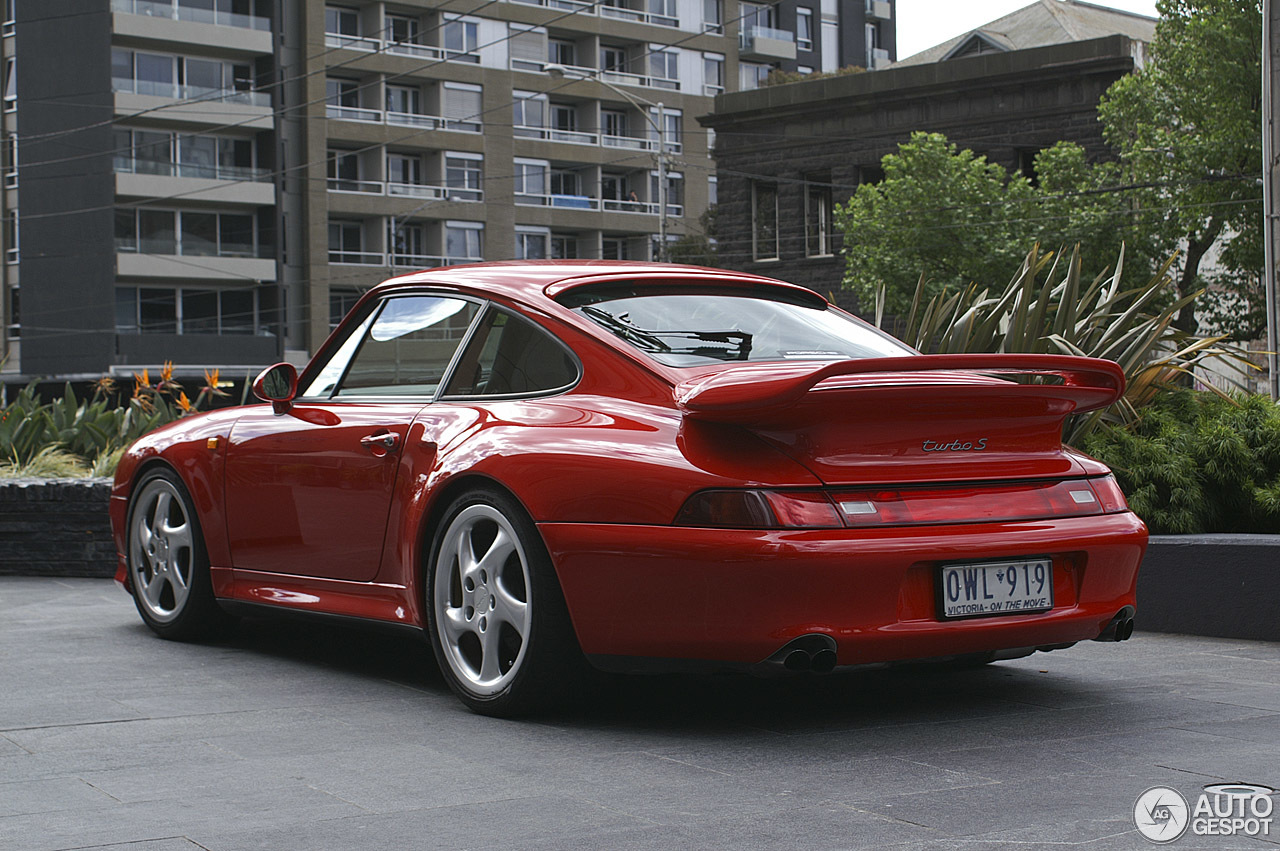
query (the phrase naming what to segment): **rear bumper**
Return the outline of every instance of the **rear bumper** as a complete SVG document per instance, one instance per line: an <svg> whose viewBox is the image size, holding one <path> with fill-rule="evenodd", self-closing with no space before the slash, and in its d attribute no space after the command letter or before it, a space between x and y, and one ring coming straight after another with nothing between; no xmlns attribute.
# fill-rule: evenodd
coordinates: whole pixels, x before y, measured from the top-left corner
<svg viewBox="0 0 1280 851"><path fill-rule="evenodd" d="M1148 540L1145 526L1134 514L1121 514L1027 522L865 530L760 531L584 524L543 524L539 526L555 565L583 651L590 656L712 661L734 666L758 664L793 638L810 633L829 635L836 643L838 665L845 666L1066 643L1096 638L1121 608L1135 605L1136 576ZM1053 557L1055 608L1045 613L940 621L934 588L940 564L1036 556Z"/></svg>

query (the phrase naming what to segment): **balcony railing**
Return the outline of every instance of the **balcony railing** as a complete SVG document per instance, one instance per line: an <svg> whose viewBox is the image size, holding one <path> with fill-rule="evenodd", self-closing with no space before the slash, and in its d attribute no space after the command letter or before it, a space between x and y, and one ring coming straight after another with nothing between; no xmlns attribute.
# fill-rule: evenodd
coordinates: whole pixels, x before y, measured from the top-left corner
<svg viewBox="0 0 1280 851"><path fill-rule="evenodd" d="M379 52L382 48L382 42L378 39L346 34L325 32L325 46L331 48L340 48L373 52Z"/></svg>
<svg viewBox="0 0 1280 851"><path fill-rule="evenodd" d="M678 28L679 22L677 18L669 15L662 15L625 7L601 4L598 8L600 16L644 23L663 27Z"/></svg>
<svg viewBox="0 0 1280 851"><path fill-rule="evenodd" d="M269 18L246 14L234 13L218 10L195 8L162 0L112 0L111 11L200 23L204 23L270 32L271 22Z"/></svg>
<svg viewBox="0 0 1280 851"><path fill-rule="evenodd" d="M483 190L424 184L411 184L388 181L361 180L330 177L327 181L327 187L330 192L424 199L434 199L467 202L478 202L483 200Z"/></svg>
<svg viewBox="0 0 1280 851"><path fill-rule="evenodd" d="M412 254L393 252L388 253L339 250L329 249L329 262L335 264L390 267L434 268L442 266L472 263L482 260L480 257L458 257Z"/></svg>
<svg viewBox="0 0 1280 851"><path fill-rule="evenodd" d="M185 243L171 239L163 239L147 237L124 237L118 236L113 239L117 253L135 253L164 256L239 258L271 259L275 256L274 249L267 245L254 246L225 244L218 246L205 242L192 241Z"/></svg>
<svg viewBox="0 0 1280 851"><path fill-rule="evenodd" d="M602 204L602 210L609 212L616 212L657 215L660 207L657 203L616 199L603 199Z"/></svg>
<svg viewBox="0 0 1280 851"><path fill-rule="evenodd" d="M112 92L118 92L163 97L184 100L210 102L233 103L264 107L271 107L270 93L251 91L241 91L174 84L174 83L122 78L112 78Z"/></svg>
<svg viewBox="0 0 1280 851"><path fill-rule="evenodd" d="M461 61L474 64L479 62L479 56L471 52L451 50L435 46L418 44L411 42L330 32L325 32L325 47L377 53L382 52L420 59Z"/></svg>
<svg viewBox="0 0 1280 851"><path fill-rule="evenodd" d="M326 104L326 116L331 119L368 123L415 127L424 129L443 130L472 133L481 133L482 123L422 114L397 112L331 104Z"/></svg>
<svg viewBox="0 0 1280 851"><path fill-rule="evenodd" d="M600 144L599 134L524 125L514 125L513 134L518 137L540 139L550 141L593 146Z"/></svg>
<svg viewBox="0 0 1280 851"><path fill-rule="evenodd" d="M566 10L580 14L595 14L596 4L587 0L512 0L510 1L527 5L542 6L550 8Z"/></svg>
<svg viewBox="0 0 1280 851"><path fill-rule="evenodd" d="M235 181L262 182L270 179L271 173L268 169L253 167L230 166L219 164L201 164L160 162L137 159L125 156L118 156L113 159L113 170L118 173Z"/></svg>

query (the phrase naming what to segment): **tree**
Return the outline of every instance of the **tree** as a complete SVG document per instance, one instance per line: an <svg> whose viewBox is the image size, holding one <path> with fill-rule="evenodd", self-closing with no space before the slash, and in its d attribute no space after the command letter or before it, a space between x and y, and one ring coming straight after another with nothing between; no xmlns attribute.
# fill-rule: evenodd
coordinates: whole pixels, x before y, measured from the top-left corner
<svg viewBox="0 0 1280 851"><path fill-rule="evenodd" d="M1159 0L1160 19L1147 63L1111 86L1098 107L1106 139L1117 149L1129 180L1150 186L1142 200L1141 226L1165 249L1183 248L1184 254L1175 282L1180 295L1186 295L1210 284L1216 297L1201 300L1210 323L1245 337L1258 336L1261 294L1257 276L1263 264L1261 193L1256 183L1261 173L1261 0ZM1195 331L1196 321L1191 308L1186 308L1176 322L1184 330ZM1205 275L1206 260L1217 253L1217 273Z"/></svg>
<svg viewBox="0 0 1280 851"><path fill-rule="evenodd" d="M870 307L882 287L886 312L905 316L922 277L926 280L921 294L926 301L946 289L955 291L970 284L1003 288L1036 242L1051 250L1081 244L1084 265L1090 275L1101 273L1113 262L1127 237L1129 262L1138 272L1154 270L1154 253L1146 241L1127 230L1133 217L1128 193L1117 186L1119 171L1115 164L1089 164L1081 147L1063 142L1041 152L1035 160L1036 183L949 142L942 134L918 132L881 162L886 176L879 184L863 184L839 211L836 219L845 232L846 284L854 290L863 306Z"/></svg>

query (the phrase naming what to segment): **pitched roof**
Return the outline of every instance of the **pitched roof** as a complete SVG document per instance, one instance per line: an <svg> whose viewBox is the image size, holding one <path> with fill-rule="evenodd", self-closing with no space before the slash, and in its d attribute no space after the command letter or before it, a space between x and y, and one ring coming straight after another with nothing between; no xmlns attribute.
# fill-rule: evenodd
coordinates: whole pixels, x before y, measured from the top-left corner
<svg viewBox="0 0 1280 851"><path fill-rule="evenodd" d="M1156 18L1073 0L1038 0L1032 4L895 63L893 67L924 64L986 52L1002 52L1086 40L1118 34L1148 43L1154 37Z"/></svg>

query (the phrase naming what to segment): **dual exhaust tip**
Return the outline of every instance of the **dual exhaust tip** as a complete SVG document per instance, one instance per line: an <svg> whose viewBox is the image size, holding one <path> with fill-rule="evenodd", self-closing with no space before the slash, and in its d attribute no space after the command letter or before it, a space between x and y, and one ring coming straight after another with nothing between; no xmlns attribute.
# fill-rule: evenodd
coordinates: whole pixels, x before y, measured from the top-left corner
<svg viewBox="0 0 1280 851"><path fill-rule="evenodd" d="M831 672L837 665L836 642L830 635L811 633L794 639L770 656L766 664L779 665L787 671L795 673L808 673L823 674Z"/></svg>
<svg viewBox="0 0 1280 851"><path fill-rule="evenodd" d="M1095 641L1110 642L1118 642L1127 640L1132 636L1135 621L1134 616L1135 612L1133 607L1125 606L1106 625Z"/></svg>

